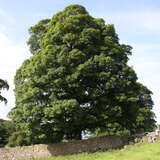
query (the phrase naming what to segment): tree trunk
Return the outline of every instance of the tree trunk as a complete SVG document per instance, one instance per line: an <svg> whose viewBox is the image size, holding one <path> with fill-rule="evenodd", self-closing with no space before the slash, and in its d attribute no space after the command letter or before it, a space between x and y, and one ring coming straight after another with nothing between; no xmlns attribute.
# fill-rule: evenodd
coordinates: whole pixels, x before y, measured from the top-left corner
<svg viewBox="0 0 160 160"><path fill-rule="evenodd" d="M77 140L81 140L82 138L82 132L80 131L76 131L74 135L74 139Z"/></svg>

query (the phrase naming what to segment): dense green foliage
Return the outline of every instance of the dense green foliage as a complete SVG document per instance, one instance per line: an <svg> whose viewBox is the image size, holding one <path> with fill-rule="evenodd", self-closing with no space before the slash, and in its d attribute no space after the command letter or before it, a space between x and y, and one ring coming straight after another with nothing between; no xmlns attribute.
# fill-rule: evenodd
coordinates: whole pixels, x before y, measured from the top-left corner
<svg viewBox="0 0 160 160"><path fill-rule="evenodd" d="M87 131L97 134L104 132L107 134L133 134L139 132L152 130L155 126L154 115L152 111L153 103L151 97L151 92L144 86L137 82L137 77L132 67L128 66L128 56L131 55L131 47L120 43L113 25L105 24L104 20L91 17L84 7L77 5L72 5L65 8L64 11L56 13L52 19L43 20L34 26L30 28L29 32L31 36L28 42L32 55L30 59L25 60L21 67L17 71L15 77L15 85L16 107L9 113L9 117L17 124L17 130L22 131L28 139L32 139L32 144L39 143L51 143L59 141L65 137L67 139L81 139L82 132Z"/></svg>
<svg viewBox="0 0 160 160"><path fill-rule="evenodd" d="M9 85L8 85L7 81L6 81L2 79L0 79L0 101L5 101L3 102L7 103L7 99L1 95L1 90L3 89L7 89L8 90L9 89Z"/></svg>
<svg viewBox="0 0 160 160"><path fill-rule="evenodd" d="M0 122L0 147L3 147L9 143L9 138L11 135L15 130L15 125L10 121L6 121L4 122Z"/></svg>
<svg viewBox="0 0 160 160"><path fill-rule="evenodd" d="M20 146L28 145L32 144L31 139L30 138L26 136L25 132L21 131L13 131L15 132L11 132L13 133L9 136L7 146L11 147Z"/></svg>
<svg viewBox="0 0 160 160"><path fill-rule="evenodd" d="M4 125L5 124L1 122L0 125L0 147L4 147L7 143L7 141L6 134L7 136L6 130Z"/></svg>
<svg viewBox="0 0 160 160"><path fill-rule="evenodd" d="M151 144L143 144L135 146L131 146L125 149L120 150L116 150L105 152L100 152L89 154L86 153L77 155L69 156L62 156L51 158L44 158L40 160L159 160L160 154L159 150L160 146L160 143L153 143ZM35 160L37 159L32 159Z"/></svg>
<svg viewBox="0 0 160 160"><path fill-rule="evenodd" d="M9 130L10 127L8 126L10 126L8 122L0 122L0 147L1 147L5 146L8 142L9 132L10 128ZM8 90L9 89L9 85L8 85L7 81L6 81L2 79L0 79L0 101L4 101L6 105L7 101L7 99L1 95L1 90L3 89L7 89Z"/></svg>

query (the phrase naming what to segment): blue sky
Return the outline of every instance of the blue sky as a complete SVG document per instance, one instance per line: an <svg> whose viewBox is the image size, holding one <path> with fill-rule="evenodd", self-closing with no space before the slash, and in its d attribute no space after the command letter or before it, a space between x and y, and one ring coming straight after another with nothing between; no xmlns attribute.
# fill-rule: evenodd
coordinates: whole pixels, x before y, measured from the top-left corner
<svg viewBox="0 0 160 160"><path fill-rule="evenodd" d="M71 4L79 4L84 6L93 17L103 18L107 24L108 23L114 24L119 37L121 43L129 44L133 47L132 54L130 58L129 65L133 66L138 76L138 80L149 88L153 93L152 97L154 101L154 112L156 113L158 124L160 121L160 108L159 110L160 100L159 96L160 94L160 89L159 85L160 79L160 1L146 0L133 0L135 1L127 0L80 0L18 0L0 0L0 69L0 78L6 79L9 83L10 87L10 91L2 91L2 93L8 100L8 105L4 107L3 103L0 103L0 118L6 118L7 113L11 108L15 106L15 101L13 89L14 89L13 80L16 70L21 65L23 61L31 55L26 44L26 42L29 36L28 31L29 27L35 24L40 20L46 18L50 18L57 12L63 10L67 6Z"/></svg>

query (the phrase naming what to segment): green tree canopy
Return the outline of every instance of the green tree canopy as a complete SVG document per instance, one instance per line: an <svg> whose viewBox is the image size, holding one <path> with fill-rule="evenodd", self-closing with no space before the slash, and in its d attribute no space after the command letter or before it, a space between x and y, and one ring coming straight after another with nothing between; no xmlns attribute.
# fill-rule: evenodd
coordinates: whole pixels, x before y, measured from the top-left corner
<svg viewBox="0 0 160 160"><path fill-rule="evenodd" d="M50 143L59 141L63 138L72 139L81 139L82 131L89 131L97 133L105 132L109 134L133 134L142 131L152 130L155 124L154 115L152 111L153 103L151 97L151 92L144 86L137 82L137 77L134 69L127 64L129 55L131 55L131 46L119 43L119 38L115 31L114 25L110 24L105 24L104 20L99 18L92 18L83 6L77 5L71 5L54 15L52 19L43 20L29 29L30 36L28 43L30 50L33 55L30 59L25 60L22 65L17 71L15 77L15 86L16 106L9 114L9 116L26 135L32 139L32 143Z"/></svg>
<svg viewBox="0 0 160 160"><path fill-rule="evenodd" d="M1 95L1 90L3 89L7 89L8 90L9 89L9 85L8 85L7 81L6 81L2 79L0 79L0 101L5 101L3 102L7 103L7 99Z"/></svg>

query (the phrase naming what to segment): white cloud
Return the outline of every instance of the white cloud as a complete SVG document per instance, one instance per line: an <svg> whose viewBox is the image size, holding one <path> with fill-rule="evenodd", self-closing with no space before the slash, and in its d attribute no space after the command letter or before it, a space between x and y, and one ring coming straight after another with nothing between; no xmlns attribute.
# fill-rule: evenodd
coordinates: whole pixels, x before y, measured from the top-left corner
<svg viewBox="0 0 160 160"><path fill-rule="evenodd" d="M13 90L14 88L13 81L16 70L22 63L26 58L29 58L30 54L28 53L28 49L25 45L19 44L14 44L9 40L7 36L2 33L0 33L0 67L1 69L0 74L0 78L4 79L8 81L10 87L9 91L2 91L2 95L3 95L8 99L8 103L5 107L3 103L0 103L1 104L0 111L0 118L6 118L6 116L8 112L15 105L14 102L14 95Z"/></svg>
<svg viewBox="0 0 160 160"><path fill-rule="evenodd" d="M146 54L146 52L150 54L150 55L153 54L153 50L155 53L155 50L157 54L158 52L159 54L160 48L159 42L158 44L156 43L152 43L152 41L149 43L150 42L146 43L140 43L136 44L138 43L134 44L136 43L131 43L132 48L133 46L133 51L135 54L139 54L136 52L143 53L145 52Z"/></svg>
<svg viewBox="0 0 160 160"><path fill-rule="evenodd" d="M10 15L2 9L0 7L0 23L1 21L0 26L0 33L6 33L9 31L7 30L12 30L12 25L15 24L16 24L16 22L15 18L11 15Z"/></svg>
<svg viewBox="0 0 160 160"><path fill-rule="evenodd" d="M0 17L2 17L6 16L6 14L4 10L0 9Z"/></svg>
<svg viewBox="0 0 160 160"><path fill-rule="evenodd" d="M0 20L6 16L6 14L1 8L0 11ZM0 24L0 31L4 32L5 30L6 32L6 27L2 24Z"/></svg>
<svg viewBox="0 0 160 160"><path fill-rule="evenodd" d="M135 69L138 70L138 71L142 77L147 76L153 76L159 73L160 69L160 60L159 62L160 56L160 45L155 43L139 43L137 44L131 44L133 47L133 54L130 58L129 64L133 66L134 66Z"/></svg>
<svg viewBox="0 0 160 160"><path fill-rule="evenodd" d="M160 19L160 12L146 11L136 11L138 12L121 13L116 16L118 17L114 17L119 21L130 24L132 28L133 27L138 27L144 29L145 29L145 33L146 31L147 30L154 31L154 32L158 30L159 31L160 31L159 29L160 25L160 21L157 20Z"/></svg>
<svg viewBox="0 0 160 160"><path fill-rule="evenodd" d="M160 20L159 22L160 16L160 11L146 10L137 10L133 11L119 11L100 13L96 13L96 17L102 17L105 19L106 23L111 23L115 24L115 26L119 28L120 26L120 30L124 30L128 31L127 27L129 27L130 31L135 31L141 33L148 32L146 31L153 33L160 34Z"/></svg>

